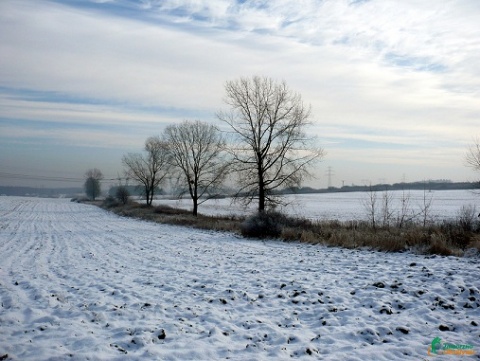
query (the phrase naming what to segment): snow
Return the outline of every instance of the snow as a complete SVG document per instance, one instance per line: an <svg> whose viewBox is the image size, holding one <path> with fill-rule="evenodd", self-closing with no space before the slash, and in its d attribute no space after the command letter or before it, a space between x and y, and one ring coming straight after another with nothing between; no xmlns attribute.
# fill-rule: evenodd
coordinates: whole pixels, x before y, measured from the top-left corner
<svg viewBox="0 0 480 361"><path fill-rule="evenodd" d="M457 360L480 360L480 263L478 258L431 257L402 253L389 254L362 250L351 250L277 241L246 240L232 234L150 223L116 216L93 206L73 203L63 199L47 199L0 197L0 357L8 354L7 360L251 360L289 360L293 358L332 360L412 360L435 359L427 355L428 347L436 336L444 342L473 345L476 354L472 356L436 356L439 360L448 357Z"/></svg>
<svg viewBox="0 0 480 361"><path fill-rule="evenodd" d="M286 207L280 207L280 211L293 216L317 220L323 219L330 220L351 221L366 220L369 216L365 205L368 205L369 192L346 192L342 193L320 193L288 195L284 197L287 203ZM437 221L456 218L462 206L474 206L480 202L479 191L465 190L431 191L415 190L408 190L404 191L387 191L388 196L392 198L390 208L397 217L402 208L402 199L408 199L408 210L407 215L418 214L426 204L430 204L428 215L432 220ZM255 211L255 204L245 208L240 204L234 202L229 198L209 200L199 206L199 212L208 215L229 215L234 214L247 215ZM154 201L154 204L164 204L186 209L192 209L192 203L190 199L185 198L178 200L160 199ZM382 205L382 199L385 194L385 191L377 191L376 211L381 213Z"/></svg>

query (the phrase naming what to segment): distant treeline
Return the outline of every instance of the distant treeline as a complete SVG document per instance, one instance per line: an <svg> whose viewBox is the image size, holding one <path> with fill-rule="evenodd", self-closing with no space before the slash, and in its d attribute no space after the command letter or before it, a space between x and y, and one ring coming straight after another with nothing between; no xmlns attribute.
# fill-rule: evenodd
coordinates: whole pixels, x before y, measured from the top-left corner
<svg viewBox="0 0 480 361"><path fill-rule="evenodd" d="M276 194L295 194L318 193L352 192L358 192L374 190L377 191L392 190L450 190L473 189L480 189L480 183L476 182L455 182L447 181L443 182L435 181L429 181L425 182L398 183L394 184L378 184L370 186L352 185L354 186L344 186L339 188L335 187L331 187L327 189L317 189L309 187L293 188L289 188L276 192ZM143 188L139 186L134 186L130 185L126 186L131 196L143 196ZM219 192L220 194L212 198L219 198L228 197L236 191L226 188ZM115 196L118 186L112 186L107 194ZM157 189L154 195L164 195L169 193L162 189Z"/></svg>
<svg viewBox="0 0 480 361"><path fill-rule="evenodd" d="M480 182L455 182L447 181L443 182L435 181L423 181L421 182L400 183L390 184L360 185L345 186L337 188L338 187L332 187L325 189L315 189L310 187L294 188L285 189L281 192L282 194L297 193L323 193L346 192L376 191L391 190L447 190L480 189Z"/></svg>
<svg viewBox="0 0 480 361"><path fill-rule="evenodd" d="M391 190L450 190L473 189L480 189L480 182L451 182L427 181L425 182L397 183L393 184L378 184L370 186L361 185L357 185L338 187L331 187L327 189L317 189L309 187L294 188L290 188L277 192L277 194L306 193L324 193L347 192L358 192L374 190L376 191ZM13 196L55 197L75 197L85 193L84 189L79 187L61 188L42 188L11 186L0 186L0 195ZM143 186L127 185L127 189L130 195L135 196L143 196ZM113 186L108 191L108 195L115 196L118 186ZM167 193L163 189L157 188L155 192L156 195L163 195ZM225 189L220 193L225 196L229 196L233 191ZM220 194L217 198L222 198Z"/></svg>
<svg viewBox="0 0 480 361"><path fill-rule="evenodd" d="M67 197L72 197L84 193L83 188L74 187L64 188L41 188L31 187L9 186L0 186L0 195L13 196L21 196L44 197L58 197L62 196Z"/></svg>

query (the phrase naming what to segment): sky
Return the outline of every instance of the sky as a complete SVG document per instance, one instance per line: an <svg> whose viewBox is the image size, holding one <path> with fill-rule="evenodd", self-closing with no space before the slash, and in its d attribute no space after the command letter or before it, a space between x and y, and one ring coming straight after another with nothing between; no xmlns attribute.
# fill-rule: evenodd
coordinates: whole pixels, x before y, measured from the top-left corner
<svg viewBox="0 0 480 361"><path fill-rule="evenodd" d="M480 175L465 165L466 148L480 135L480 2L476 0L276 0L0 0L0 185L82 186L86 169L99 168L108 180L123 175L122 155L142 151L146 138L161 134L166 126L188 120L201 120L223 127L215 114L228 108L224 101L226 81L258 75L286 82L312 109L311 124L308 131L326 151L325 158L313 168L316 177L305 184L318 188L357 184L445 179L456 181L477 181Z"/></svg>

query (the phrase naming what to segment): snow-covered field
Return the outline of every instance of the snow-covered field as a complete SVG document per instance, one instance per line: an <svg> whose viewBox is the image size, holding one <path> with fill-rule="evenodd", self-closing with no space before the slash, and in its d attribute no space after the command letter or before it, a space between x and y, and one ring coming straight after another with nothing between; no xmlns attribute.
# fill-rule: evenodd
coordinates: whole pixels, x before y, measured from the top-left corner
<svg viewBox="0 0 480 361"><path fill-rule="evenodd" d="M369 192L346 192L344 193L323 193L290 195L284 196L288 206L279 210L293 216L306 218L314 220L338 220L342 221L363 220L367 219L368 213L366 206L369 202ZM429 203L428 217L435 221L456 218L462 206L475 206L480 212L480 196L479 191L463 190L435 191L412 190L408 191L390 191L386 193L391 199L390 210L395 217L402 209L402 199L408 200L407 212L408 216L419 212ZM255 211L255 204L246 209L240 204L231 202L229 198L209 200L198 207L201 214L214 215L249 214ZM155 201L155 204L165 204L186 209L192 209L192 203L190 199L172 200L160 199ZM375 208L377 212L382 212L382 202L385 192L379 190L376 194L377 199Z"/></svg>
<svg viewBox="0 0 480 361"><path fill-rule="evenodd" d="M349 250L275 241L259 241L245 240L233 235L151 223L118 217L93 206L72 203L67 200L0 197L0 360L272 360L300 358L308 360L480 360L480 262L478 258L428 257L409 254L387 254L362 250ZM444 343L471 345L476 354L472 356L427 356L428 347L436 336Z"/></svg>

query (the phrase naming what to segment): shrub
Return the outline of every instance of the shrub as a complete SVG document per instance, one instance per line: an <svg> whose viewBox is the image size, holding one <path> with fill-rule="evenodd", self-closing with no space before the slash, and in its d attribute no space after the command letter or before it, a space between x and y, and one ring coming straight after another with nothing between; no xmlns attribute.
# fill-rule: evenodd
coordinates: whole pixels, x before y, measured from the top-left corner
<svg viewBox="0 0 480 361"><path fill-rule="evenodd" d="M130 195L130 193L127 188L126 186L118 186L115 192L115 196L118 201L124 205L128 203Z"/></svg>
<svg viewBox="0 0 480 361"><path fill-rule="evenodd" d="M71 199L71 202L75 202L80 203L88 202L91 200L88 198L83 196L81 197L76 197Z"/></svg>
<svg viewBox="0 0 480 361"><path fill-rule="evenodd" d="M470 229L474 226L467 224L465 219L459 219L452 221L445 221L441 224L440 228L441 232L452 245L464 250L472 240L474 233Z"/></svg>
<svg viewBox="0 0 480 361"><path fill-rule="evenodd" d="M464 204L457 213L457 217L458 223L462 230L467 231L476 231L478 227L477 222L477 214L476 209L474 205L469 205L465 206Z"/></svg>
<svg viewBox="0 0 480 361"><path fill-rule="evenodd" d="M113 197L112 196L108 196L104 199L103 204L103 206L106 208L111 208L116 207L120 205L118 201Z"/></svg>
<svg viewBox="0 0 480 361"><path fill-rule="evenodd" d="M439 235L433 235L432 234L430 247L428 248L427 253L431 254L435 254L445 256L451 256L453 253L451 249L448 246L443 236Z"/></svg>
<svg viewBox="0 0 480 361"><path fill-rule="evenodd" d="M263 211L265 212L260 212L246 219L240 226L241 234L245 237L259 238L280 237L282 230L282 225L284 222L286 217L278 212L272 212Z"/></svg>

